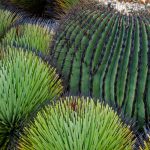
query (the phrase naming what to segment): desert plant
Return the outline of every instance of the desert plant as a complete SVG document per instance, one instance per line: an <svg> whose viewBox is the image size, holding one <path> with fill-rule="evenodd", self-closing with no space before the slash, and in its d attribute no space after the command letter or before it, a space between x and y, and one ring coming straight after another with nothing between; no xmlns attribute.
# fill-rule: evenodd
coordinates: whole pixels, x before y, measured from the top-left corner
<svg viewBox="0 0 150 150"><path fill-rule="evenodd" d="M80 97L67 97L58 102L53 105L48 106L37 114L37 117L31 122L29 126L24 129L24 133L19 141L19 149L28 150L34 150L32 149L41 150L74 150L99 150L101 149L106 150L110 150L114 149L115 150L132 149L134 142L134 136L130 129L130 127L123 123L117 114L107 105L97 102L95 103L93 99Z"/></svg>
<svg viewBox="0 0 150 150"><path fill-rule="evenodd" d="M112 105L116 105L125 115L136 118L140 126L144 124L143 123L150 118L150 68L150 22L149 18L150 14L146 12L131 13L130 15L123 14L114 10L112 10L103 6L95 4L95 7L87 6L75 8L69 15L70 18L65 22L61 24L60 29L56 35L56 39L52 48L52 57L56 66L66 81L66 89L73 95L79 94L83 95L103 98L106 102Z"/></svg>
<svg viewBox="0 0 150 150"><path fill-rule="evenodd" d="M15 14L14 14L7 10L0 9L0 41L1 39L4 35L8 28L12 25L15 20L16 19Z"/></svg>
<svg viewBox="0 0 150 150"><path fill-rule="evenodd" d="M49 16L53 17L54 16L55 18L59 18L69 10L78 3L82 1L80 0L54 0L49 2L48 0L47 0L47 4L45 6L45 14L47 17L51 17Z"/></svg>
<svg viewBox="0 0 150 150"><path fill-rule="evenodd" d="M146 142L145 140L144 144L144 148L141 148L140 146L140 150L150 150L150 141Z"/></svg>
<svg viewBox="0 0 150 150"><path fill-rule="evenodd" d="M21 47L23 48L32 50L38 53L39 52L41 52L46 55L47 54L49 53L50 45L52 39L53 33L54 35L53 31L48 28L48 26L41 25L37 23L35 24L22 24L14 27L9 30L2 41L3 44L7 46L8 45L14 46L17 47Z"/></svg>
<svg viewBox="0 0 150 150"><path fill-rule="evenodd" d="M51 67L45 63L39 58L31 53L25 52L21 49L17 49L9 47L0 49L4 52L0 62L0 97L0 145L1 149L14 149L15 145L15 142L18 137L20 131L23 126L38 108L39 110L45 102L55 100L53 99L58 98L62 91L61 81L59 80L57 75L55 69Z"/></svg>
<svg viewBox="0 0 150 150"><path fill-rule="evenodd" d="M146 141L144 141L144 147L140 146L140 150L150 150L150 136L148 134L148 140Z"/></svg>
<svg viewBox="0 0 150 150"><path fill-rule="evenodd" d="M58 18L63 14L69 9L75 5L76 3L80 1L81 0L31 0L2 0L3 4L7 6L8 5L14 6L16 8L21 9L30 13L36 16L40 16L50 18Z"/></svg>
<svg viewBox="0 0 150 150"><path fill-rule="evenodd" d="M42 13L43 13L46 2L46 0L1 0L3 5L9 6L10 5L15 6L15 8L23 9L24 10L29 12L33 14L40 15L40 17Z"/></svg>

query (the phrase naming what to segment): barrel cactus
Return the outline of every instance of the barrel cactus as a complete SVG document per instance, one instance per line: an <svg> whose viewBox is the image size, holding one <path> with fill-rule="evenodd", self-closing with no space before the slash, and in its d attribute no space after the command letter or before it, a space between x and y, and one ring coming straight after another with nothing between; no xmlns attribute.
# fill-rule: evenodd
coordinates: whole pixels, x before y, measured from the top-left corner
<svg viewBox="0 0 150 150"><path fill-rule="evenodd" d="M41 54L45 55L49 53L50 45L52 38L53 34L54 34L52 30L45 24L46 25L40 25L40 23L36 22L38 23L32 24L24 24L18 25L10 29L4 37L3 41L2 39L2 44L7 46L8 45L16 47L21 47L25 49L31 50L37 53L43 53Z"/></svg>
<svg viewBox="0 0 150 150"><path fill-rule="evenodd" d="M37 115L33 122L30 123L29 126L24 129L24 133L21 137L19 141L18 146L20 150L34 150L32 149L41 150L84 150L101 150L99 149L108 150L117 150L126 149L130 150L133 146L135 141L134 140L135 137L130 129L130 127L123 123L117 114L107 105L97 102L95 103L93 99L80 97L68 97L62 99L54 105L48 106L37 114Z"/></svg>
<svg viewBox="0 0 150 150"><path fill-rule="evenodd" d="M14 149L15 145L15 141L17 140L20 131L28 119L45 103L59 97L62 91L61 81L59 79L54 68L50 67L49 65L45 63L39 58L31 53L24 52L24 50L8 47L6 48L1 48L1 52L3 50L3 55L0 61L0 96L0 145L1 149Z"/></svg>
<svg viewBox="0 0 150 150"><path fill-rule="evenodd" d="M150 119L150 18L150 13L146 11L144 12L138 12L127 15L96 3L94 7L90 5L76 8L69 14L69 19L65 22L63 21L57 34L52 49L51 55L54 63L65 80L66 82L66 88L71 94L76 95L92 96L98 98L103 98L108 103L114 106L117 106L119 111L122 110L123 114L137 119L139 125L141 126Z"/></svg>

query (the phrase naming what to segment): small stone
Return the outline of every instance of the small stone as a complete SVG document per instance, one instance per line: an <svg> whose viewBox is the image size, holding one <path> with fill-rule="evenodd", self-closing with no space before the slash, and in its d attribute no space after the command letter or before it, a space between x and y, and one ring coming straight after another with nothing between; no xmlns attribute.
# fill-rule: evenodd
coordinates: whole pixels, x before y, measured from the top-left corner
<svg viewBox="0 0 150 150"><path fill-rule="evenodd" d="M150 0L139 0L140 2L141 3L137 2L133 2L133 0L123 0L125 1L121 0L120 1L116 0L97 0L101 3L109 7L113 8L123 14L129 15L129 13L134 12L149 11L150 9Z"/></svg>

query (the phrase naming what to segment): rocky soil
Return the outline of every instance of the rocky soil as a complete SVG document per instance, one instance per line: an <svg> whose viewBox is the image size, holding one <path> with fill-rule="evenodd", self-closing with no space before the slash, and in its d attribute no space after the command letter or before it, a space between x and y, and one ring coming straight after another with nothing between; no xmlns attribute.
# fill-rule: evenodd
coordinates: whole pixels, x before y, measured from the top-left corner
<svg viewBox="0 0 150 150"><path fill-rule="evenodd" d="M136 0L119 0L121 1L115 0L97 0L101 3L105 5L109 5L107 6L111 7L124 14L128 14L127 15L131 13L132 12L138 12L145 11L150 12L150 0L138 0L140 1Z"/></svg>

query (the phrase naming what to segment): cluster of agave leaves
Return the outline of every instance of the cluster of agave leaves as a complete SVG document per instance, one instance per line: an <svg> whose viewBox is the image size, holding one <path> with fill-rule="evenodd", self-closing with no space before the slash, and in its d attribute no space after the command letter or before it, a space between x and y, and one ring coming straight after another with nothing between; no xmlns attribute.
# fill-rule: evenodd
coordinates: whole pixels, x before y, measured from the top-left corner
<svg viewBox="0 0 150 150"><path fill-rule="evenodd" d="M41 21L30 22L18 22L22 18L17 14L0 8L0 149L5 150L5 149L36 150L106 150L114 150L132 149L136 148L141 150L146 149L146 150L150 149L149 141L141 143L141 146L136 147L137 138L132 129L130 124L124 123L119 115L110 107L99 100L93 99L92 98L63 96L63 82L57 73L56 69L51 66L46 57L49 52L50 46L55 32L49 27L49 23ZM21 4L22 1L13 0L10 2ZM66 8L70 6L63 6Z"/></svg>
<svg viewBox="0 0 150 150"><path fill-rule="evenodd" d="M9 9L14 9L19 11L23 11L29 15L47 18L49 18L54 19L52 18L59 19L64 13L65 15L65 12L76 4L78 4L76 3L83 0L80 0L47 0L15 0L1 0L0 4L1 3L4 6L9 7Z"/></svg>

